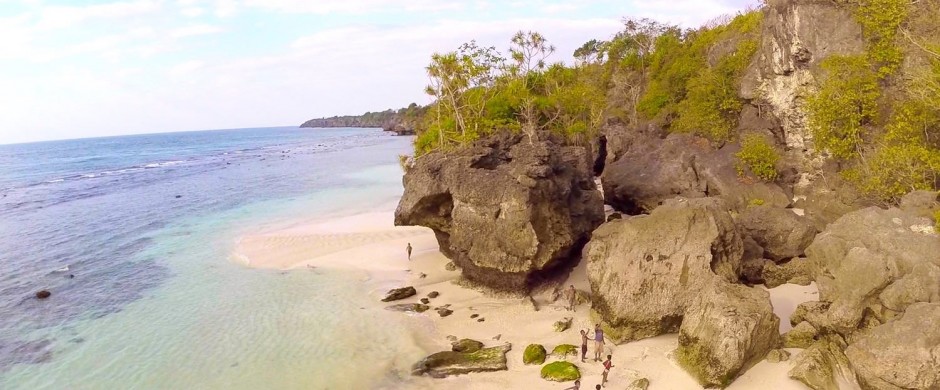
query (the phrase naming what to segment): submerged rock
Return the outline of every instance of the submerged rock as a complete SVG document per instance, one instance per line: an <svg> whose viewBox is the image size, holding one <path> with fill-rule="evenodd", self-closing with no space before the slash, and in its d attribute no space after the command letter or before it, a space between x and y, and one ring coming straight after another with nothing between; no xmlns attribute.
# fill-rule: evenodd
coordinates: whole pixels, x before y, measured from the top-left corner
<svg viewBox="0 0 940 390"><path fill-rule="evenodd" d="M588 262L587 271L592 290L593 308L605 322L608 337L617 342L630 341L678 331L686 309L712 280L720 278L729 282L737 280L743 248L735 226L722 201L711 198L698 199L677 199L668 201L648 216L638 216L606 223L596 230L591 241L585 248L585 258Z"/></svg>
<svg viewBox="0 0 940 390"><path fill-rule="evenodd" d="M540 374L542 378L550 381L561 382L565 382L577 380L581 378L581 373L577 366L572 363L564 361L557 361L548 364L542 367Z"/></svg>
<svg viewBox="0 0 940 390"><path fill-rule="evenodd" d="M876 327L850 345L845 352L864 389L940 389L940 303L917 303L910 306L901 317L884 325Z"/></svg>
<svg viewBox="0 0 940 390"><path fill-rule="evenodd" d="M442 378L453 375L466 374L476 372L503 371L507 370L507 364L506 353L511 350L511 344L507 343L501 346L481 349L477 351L469 353L446 351L433 354L415 364L412 369L412 374L420 376L426 374L435 378Z"/></svg>
<svg viewBox="0 0 940 390"><path fill-rule="evenodd" d="M390 290L382 300L383 302L387 302L404 299L412 296L416 295L416 289L412 286L408 286L406 287L398 288Z"/></svg>
<svg viewBox="0 0 940 390"><path fill-rule="evenodd" d="M452 351L466 353L470 353L478 351L484 347L483 343L475 340L469 339L462 339L452 343Z"/></svg>
<svg viewBox="0 0 940 390"><path fill-rule="evenodd" d="M523 363L528 365L533 364L540 364L544 363L547 354L545 348L540 344L531 344L524 349L523 358Z"/></svg>
<svg viewBox="0 0 940 390"><path fill-rule="evenodd" d="M394 311L407 312L412 312L421 313L426 311L430 309L430 307L426 305L417 303L408 303L406 304L398 304L386 307L386 309Z"/></svg>
<svg viewBox="0 0 940 390"><path fill-rule="evenodd" d="M779 319L773 312L768 293L764 290L738 285L716 280L707 291L703 292L687 310L679 332L679 345L675 353L678 363L705 387L725 387L741 373L760 361L777 345L779 338Z"/></svg>
<svg viewBox="0 0 940 390"><path fill-rule="evenodd" d="M454 313L453 312L451 309L441 307L443 308L441 308L436 309L436 310L440 317L446 317Z"/></svg>
<svg viewBox="0 0 940 390"><path fill-rule="evenodd" d="M395 225L417 225L429 227L434 231L442 252L456 264L468 280L499 290L525 291L555 270L568 267L595 227L604 221L603 201L593 182L592 162L587 149L577 146L565 146L565 141L555 135L541 134L531 139L521 134L502 133L476 142L473 146L454 151L430 153L421 157L404 176L405 190L395 214Z"/></svg>

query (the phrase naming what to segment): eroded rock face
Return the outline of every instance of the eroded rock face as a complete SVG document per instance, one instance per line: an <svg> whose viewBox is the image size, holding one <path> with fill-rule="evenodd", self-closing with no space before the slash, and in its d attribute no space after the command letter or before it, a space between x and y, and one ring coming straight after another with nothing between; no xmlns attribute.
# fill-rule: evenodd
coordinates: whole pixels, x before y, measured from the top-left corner
<svg viewBox="0 0 940 390"><path fill-rule="evenodd" d="M932 221L897 209L883 209L872 207L847 214L828 227L806 250L807 256L811 260L820 294L820 301L832 303L821 317L812 322L817 328L830 329L849 338L857 330L888 322L915 302L935 302L940 294L940 280L934 277L940 264L940 237L932 228Z"/></svg>
<svg viewBox="0 0 940 390"><path fill-rule="evenodd" d="M845 352L857 374L860 383L864 388L871 389L899 390L904 389L940 389L940 303L917 303L910 306L901 317L887 324L876 327L847 347Z"/></svg>
<svg viewBox="0 0 940 390"><path fill-rule="evenodd" d="M814 342L811 346L797 356L790 371L788 372L788 376L803 383L813 390L840 390L839 382L855 383L854 377L844 353L845 343L839 336L831 335Z"/></svg>
<svg viewBox="0 0 940 390"><path fill-rule="evenodd" d="M783 189L776 184L742 179L735 168L734 154L740 149L738 145L730 144L720 149L713 148L707 140L686 134L671 134L664 139L635 137L630 140L635 144L617 160L609 164L601 178L605 201L617 209L629 214L649 213L667 199L679 196L688 198L719 197L724 198L733 209L744 210L750 202L759 201L764 204L786 207L790 201ZM614 138L608 137L610 144Z"/></svg>
<svg viewBox="0 0 940 390"><path fill-rule="evenodd" d="M501 346L481 349L468 353L449 351L439 352L431 355L415 364L412 369L412 374L420 376L426 374L435 378L442 378L453 375L466 374L476 372L502 371L507 370L506 353L511 350L511 344L507 343Z"/></svg>
<svg viewBox="0 0 940 390"><path fill-rule="evenodd" d="M767 288L774 288L787 283L802 285L806 286L813 282L813 278L810 272L810 262L803 258L796 258L784 264L776 264L770 261L764 263L761 275Z"/></svg>
<svg viewBox="0 0 940 390"><path fill-rule="evenodd" d="M593 308L604 321L608 337L617 342L635 340L678 331L686 309L712 280L718 278L730 282L737 280L743 248L738 233L723 201L711 198L669 200L647 216L637 216L606 223L596 230L590 243L585 247L584 258L588 262L587 271L592 290Z"/></svg>
<svg viewBox="0 0 940 390"><path fill-rule="evenodd" d="M706 388L727 386L742 372L760 361L779 343L779 318L775 315L767 292L763 290L729 283L715 279L709 289L700 294L686 312L679 333L679 344L676 354L679 364L690 373Z"/></svg>
<svg viewBox="0 0 940 390"><path fill-rule="evenodd" d="M763 250L764 257L778 262L785 259L801 256L804 252L805 248L809 246L816 234L816 229L812 222L806 218L796 214L792 210L764 205L748 208L738 219L738 223L744 236L752 238Z"/></svg>
<svg viewBox="0 0 940 390"><path fill-rule="evenodd" d="M526 290L538 281L542 275L568 265L586 241L594 228L604 221L603 201L593 182L590 154L584 147L564 146L562 140L550 135L540 135L531 140L523 135L501 134L478 142L466 149L422 156L404 177L405 190L395 214L395 225L417 225L429 227L434 231L442 252L454 261L467 279L496 289L517 291Z"/></svg>

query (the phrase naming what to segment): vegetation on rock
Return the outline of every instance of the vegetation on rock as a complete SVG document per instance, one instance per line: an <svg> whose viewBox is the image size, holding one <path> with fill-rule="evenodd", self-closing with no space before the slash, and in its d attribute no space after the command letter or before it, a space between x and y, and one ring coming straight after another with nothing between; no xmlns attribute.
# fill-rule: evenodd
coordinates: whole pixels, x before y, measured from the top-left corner
<svg viewBox="0 0 940 390"><path fill-rule="evenodd" d="M569 362L563 361L556 361L543 366L540 373L542 378L547 380L559 382L564 382L577 380L581 378L581 373L577 366Z"/></svg>
<svg viewBox="0 0 940 390"><path fill-rule="evenodd" d="M776 165L779 159L779 155L774 146L763 137L756 134L748 134L743 137L741 141L741 150L735 155L738 160L736 167L740 176L748 170L760 179L767 181L773 181L777 176L777 170Z"/></svg>
<svg viewBox="0 0 940 390"><path fill-rule="evenodd" d="M528 365L531 364L541 364L545 362L546 356L546 350L542 345L538 344L531 344L524 349L523 358L523 363Z"/></svg>
<svg viewBox="0 0 940 390"><path fill-rule="evenodd" d="M562 344L557 346L552 350L551 355L556 357L565 358L569 355L577 356L578 352L577 346L569 344Z"/></svg>

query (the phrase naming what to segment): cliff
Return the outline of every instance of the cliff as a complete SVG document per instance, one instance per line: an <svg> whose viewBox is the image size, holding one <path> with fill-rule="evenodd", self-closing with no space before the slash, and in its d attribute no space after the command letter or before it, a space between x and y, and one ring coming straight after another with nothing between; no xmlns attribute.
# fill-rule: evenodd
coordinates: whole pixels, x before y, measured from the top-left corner
<svg viewBox="0 0 940 390"><path fill-rule="evenodd" d="M381 128L385 131L394 132L398 135L414 135L426 108L413 103L407 107L396 110L390 109L378 112L370 112L360 115L337 116L311 119L300 125L301 128Z"/></svg>

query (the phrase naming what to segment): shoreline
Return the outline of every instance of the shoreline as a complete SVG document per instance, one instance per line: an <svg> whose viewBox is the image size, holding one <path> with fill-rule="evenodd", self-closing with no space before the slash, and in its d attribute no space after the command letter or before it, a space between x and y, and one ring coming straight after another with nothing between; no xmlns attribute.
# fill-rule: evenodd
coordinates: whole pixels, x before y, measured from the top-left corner
<svg viewBox="0 0 940 390"><path fill-rule="evenodd" d="M592 329L589 303L579 305L574 312L565 311L561 302L550 303L548 288L532 293L539 310L526 298L494 297L458 284L459 271L447 271L444 266L450 261L440 252L433 232L425 227L393 227L394 208L336 217L329 217L297 223L238 238L232 258L249 268L288 270L322 268L364 272L369 276L364 286L368 294L378 302L390 288L415 286L418 295L388 304L415 303L432 291L440 292L440 296L429 303L432 308L449 304L453 314L442 318L433 310L418 314L401 313L419 347L429 354L450 349L449 336L479 340L489 347L509 342L513 349L507 354L508 370L435 379L427 377L408 377L393 385L381 385L377 388L433 388L438 389L493 388L522 388L538 383L540 388L569 388L571 384L544 381L539 375L540 366L522 364L522 352L529 343L543 344L548 351L560 344L581 344L578 329ZM672 352L677 346L678 334L671 334L618 345L608 344L605 354L612 354L615 367L609 375L608 387L625 387L635 379L646 378L650 380L650 389L702 389L700 385L672 360ZM791 361L802 349L787 349L793 355L789 361L778 363L760 362L732 383L727 389L748 389L762 387L781 389L805 389L801 383L787 377ZM775 313L781 318L781 333L789 329L789 316L798 303L817 299L816 286L785 285L769 290ZM591 361L594 346L590 343L587 363L578 363L576 358L570 358L582 371L582 388L592 388L601 381L602 365ZM582 262L570 274L564 284L573 284L580 290L590 290L585 271L586 264ZM554 332L553 323L565 317L573 317L572 328L563 332ZM412 260L408 262L404 247L410 242L414 248Z"/></svg>

